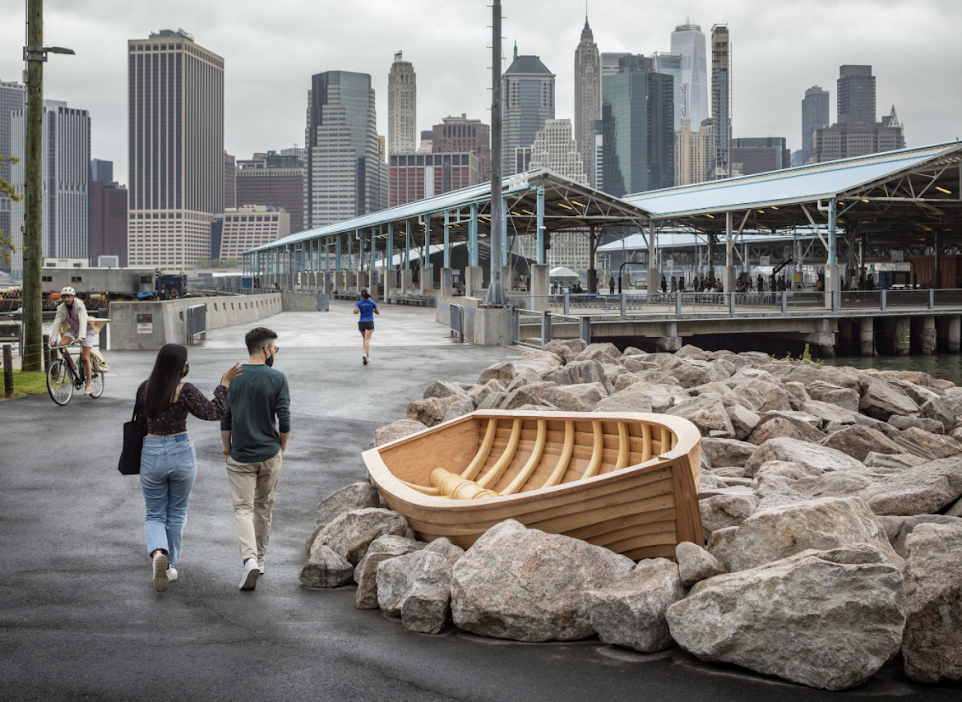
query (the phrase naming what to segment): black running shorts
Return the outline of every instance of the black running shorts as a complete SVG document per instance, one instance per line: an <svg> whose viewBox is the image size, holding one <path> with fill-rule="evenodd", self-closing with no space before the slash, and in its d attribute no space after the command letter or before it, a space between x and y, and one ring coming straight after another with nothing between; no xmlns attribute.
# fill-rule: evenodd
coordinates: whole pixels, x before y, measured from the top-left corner
<svg viewBox="0 0 962 702"><path fill-rule="evenodd" d="M374 321L368 321L366 322L359 322L358 327L361 334L364 334L364 332L369 330L372 331L374 330Z"/></svg>

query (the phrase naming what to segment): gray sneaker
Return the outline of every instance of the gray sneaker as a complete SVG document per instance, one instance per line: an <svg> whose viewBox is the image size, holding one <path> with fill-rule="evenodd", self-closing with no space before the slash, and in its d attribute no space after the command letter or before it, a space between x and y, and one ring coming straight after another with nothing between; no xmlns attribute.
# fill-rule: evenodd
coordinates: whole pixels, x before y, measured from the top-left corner
<svg viewBox="0 0 962 702"><path fill-rule="evenodd" d="M255 589L257 579L260 573L256 559L250 558L245 562L243 575L239 587L240 590L251 590Z"/></svg>
<svg viewBox="0 0 962 702"><path fill-rule="evenodd" d="M165 553L156 553L152 560L152 576L155 589L159 592L165 592L168 588L169 583L168 570L168 561Z"/></svg>
<svg viewBox="0 0 962 702"><path fill-rule="evenodd" d="M259 563L258 561L258 568L260 572L261 577L262 576L266 574L266 568L265 563L264 561L260 561Z"/></svg>

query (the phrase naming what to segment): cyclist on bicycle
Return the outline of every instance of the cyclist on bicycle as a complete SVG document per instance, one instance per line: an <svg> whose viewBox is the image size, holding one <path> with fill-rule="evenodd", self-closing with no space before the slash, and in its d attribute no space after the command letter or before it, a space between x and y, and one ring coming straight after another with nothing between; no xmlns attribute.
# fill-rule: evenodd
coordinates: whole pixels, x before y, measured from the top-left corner
<svg viewBox="0 0 962 702"><path fill-rule="evenodd" d="M73 287L66 286L61 291L62 302L58 306L53 324L50 331L50 346L66 346L79 339L81 344L82 360L86 370L85 375L86 380L85 395L93 394L92 381L91 351L95 337L93 328L88 322L88 316L84 303L76 297L76 292ZM65 354L69 365L76 370L69 354Z"/></svg>

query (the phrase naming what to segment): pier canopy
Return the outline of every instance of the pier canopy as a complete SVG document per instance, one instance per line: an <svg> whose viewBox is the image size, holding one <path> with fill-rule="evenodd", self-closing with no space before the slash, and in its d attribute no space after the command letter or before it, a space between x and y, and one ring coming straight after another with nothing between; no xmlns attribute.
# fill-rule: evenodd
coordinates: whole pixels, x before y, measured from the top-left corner
<svg viewBox="0 0 962 702"><path fill-rule="evenodd" d="M725 237L723 282L727 291L734 283L733 251L737 241L752 236L807 232L817 236L825 248L826 290L838 290L843 286L838 276L839 247L843 252L848 286L867 260L906 255L935 255L933 287L941 287L938 257L950 249L958 251L962 243L962 142L950 142L752 175L624 196L624 200L650 212L652 233L659 228L681 227L706 234L710 248L711 273L714 277L716 238ZM658 235L649 237L657 248Z"/></svg>
<svg viewBox="0 0 962 702"><path fill-rule="evenodd" d="M467 243L469 266L479 266L479 241L490 236L491 183L477 185L302 232L247 250L243 256L246 273L285 277L301 273L327 273L331 271L375 272L382 265L386 271L393 269L395 251L401 253L402 269L410 268L412 250L438 245L443 246L445 267L450 267L450 246L459 242ZM588 232L592 243L592 261L602 230L615 226L647 227L650 218L645 208L572 181L545 168L540 168L503 179L504 215L502 265L507 263L509 253L528 255L544 265L551 232L578 230ZM524 248L508 245L509 237Z"/></svg>

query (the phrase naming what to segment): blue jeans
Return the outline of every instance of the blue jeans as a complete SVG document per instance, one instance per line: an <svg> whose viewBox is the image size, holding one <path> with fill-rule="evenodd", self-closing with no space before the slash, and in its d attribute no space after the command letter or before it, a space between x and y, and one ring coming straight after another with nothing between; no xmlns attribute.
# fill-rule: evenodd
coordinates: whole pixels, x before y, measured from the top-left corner
<svg viewBox="0 0 962 702"><path fill-rule="evenodd" d="M145 529L148 555L160 548L167 552L169 564L177 564L180 556L183 530L187 515L190 496L197 472L196 453L187 433L171 436L145 437L141 458L140 478L146 506Z"/></svg>

